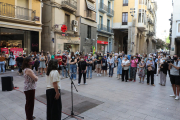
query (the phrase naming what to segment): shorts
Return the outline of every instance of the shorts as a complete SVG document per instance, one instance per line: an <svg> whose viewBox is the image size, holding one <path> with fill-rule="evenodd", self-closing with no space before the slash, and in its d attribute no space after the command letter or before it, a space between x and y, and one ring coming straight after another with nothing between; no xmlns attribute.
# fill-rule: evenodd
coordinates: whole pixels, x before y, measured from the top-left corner
<svg viewBox="0 0 180 120"><path fill-rule="evenodd" d="M97 64L97 70L98 68L101 69L101 64Z"/></svg>
<svg viewBox="0 0 180 120"><path fill-rule="evenodd" d="M178 76L170 75L170 78L171 84L180 85L180 76Z"/></svg>

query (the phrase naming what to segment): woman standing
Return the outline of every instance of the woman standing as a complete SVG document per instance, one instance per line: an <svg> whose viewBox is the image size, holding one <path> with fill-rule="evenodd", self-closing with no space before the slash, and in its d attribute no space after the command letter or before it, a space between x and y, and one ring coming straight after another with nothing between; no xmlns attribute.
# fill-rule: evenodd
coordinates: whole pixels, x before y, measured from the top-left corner
<svg viewBox="0 0 180 120"><path fill-rule="evenodd" d="M35 95L36 83L38 79L38 78L31 69L32 67L32 62L33 62L31 58L30 57L26 57L28 58L25 58L22 65L22 69L24 70L24 76L25 80L24 85L24 91L26 98L25 110L26 114L26 119L29 120L33 120L34 103Z"/></svg>
<svg viewBox="0 0 180 120"><path fill-rule="evenodd" d="M113 75L114 63L114 56L113 58L111 53L110 56L108 60L109 66L109 77L112 77Z"/></svg>
<svg viewBox="0 0 180 120"><path fill-rule="evenodd" d="M72 52L71 55L70 62L69 60L70 66L70 74L72 79L76 80L76 78L77 66L76 67L77 60L74 54L74 52Z"/></svg>
<svg viewBox="0 0 180 120"><path fill-rule="evenodd" d="M15 54L14 56L12 51L10 51L9 60L9 66L11 66L11 72L14 72L15 59Z"/></svg>
<svg viewBox="0 0 180 120"><path fill-rule="evenodd" d="M46 92L47 102L47 120L61 120L62 105L61 98L61 88L60 79L60 75L58 71L58 61L57 59L53 59L51 60L50 60L48 65L47 72L47 88Z"/></svg>
<svg viewBox="0 0 180 120"><path fill-rule="evenodd" d="M166 59L163 58L163 62L164 63L160 64L160 83L159 84L163 86L167 85L166 84L166 79L168 67L168 62L167 64Z"/></svg>
<svg viewBox="0 0 180 120"><path fill-rule="evenodd" d="M130 77L131 80L134 80L135 83L136 79L136 74L138 61L138 57L137 59L135 55L132 60L131 58L130 64L131 63Z"/></svg>
<svg viewBox="0 0 180 120"><path fill-rule="evenodd" d="M102 66L102 73L104 77L104 70L105 72L105 76L107 76L107 57L105 53L104 56L105 57L103 57L101 62Z"/></svg>
<svg viewBox="0 0 180 120"><path fill-rule="evenodd" d="M155 86L154 83L154 76L155 64L151 56L149 59L150 60L148 60L146 65L147 69L147 83L149 86L149 79L151 76L151 85Z"/></svg>
<svg viewBox="0 0 180 120"><path fill-rule="evenodd" d="M91 54L89 54L88 57L87 61L86 59L87 67L87 80L89 77L90 76L90 79L92 79L92 66L93 62ZM90 74L90 75L89 75L89 74Z"/></svg>
<svg viewBox="0 0 180 120"><path fill-rule="evenodd" d="M36 74L38 77L38 72L39 62L39 58L34 52L33 63L34 61L33 68L35 68Z"/></svg>
<svg viewBox="0 0 180 120"><path fill-rule="evenodd" d="M80 60L78 64L78 70L77 70L79 74L78 86L79 84L80 86L81 80L81 78L83 74L84 84L87 85L86 81L86 77L87 65L86 61L84 60L84 56L82 56L81 55Z"/></svg>
<svg viewBox="0 0 180 120"><path fill-rule="evenodd" d="M139 73L138 73L140 78L140 82L138 82L144 84L145 71L146 63L145 64L144 59L142 59L140 63L139 61ZM142 78L142 83L141 81Z"/></svg>
<svg viewBox="0 0 180 120"><path fill-rule="evenodd" d="M41 53L41 56L40 56L40 67L39 68L41 68L41 72L40 75L42 75L43 76L43 69L45 71L46 65L45 65L45 60L46 60L44 55L43 55L43 52ZM45 73L47 73L45 72Z"/></svg>
<svg viewBox="0 0 180 120"><path fill-rule="evenodd" d="M6 60L4 56L3 57L2 53L0 53L0 74L1 72L1 67L3 71L3 73L5 73L5 60Z"/></svg>
<svg viewBox="0 0 180 120"><path fill-rule="evenodd" d="M119 57L118 55L117 61L118 65L117 70L118 80L120 80L120 76L122 75L122 65L121 67L122 61L122 55L120 55Z"/></svg>
<svg viewBox="0 0 180 120"><path fill-rule="evenodd" d="M121 63L122 69L122 81L124 81L124 75L127 83L128 78L128 74L130 63L130 62L127 58L127 54L124 58L124 60L122 60L122 65Z"/></svg>
<svg viewBox="0 0 180 120"><path fill-rule="evenodd" d="M22 76L22 64L24 59L21 52L19 52L19 55L16 59L16 63L19 69L18 71L20 76L21 74Z"/></svg>

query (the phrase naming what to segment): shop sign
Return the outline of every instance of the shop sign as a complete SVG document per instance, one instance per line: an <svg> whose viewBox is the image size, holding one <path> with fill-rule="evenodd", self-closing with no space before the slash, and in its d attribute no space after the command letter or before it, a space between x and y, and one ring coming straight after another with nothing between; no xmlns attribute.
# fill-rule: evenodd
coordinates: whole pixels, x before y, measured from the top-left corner
<svg viewBox="0 0 180 120"><path fill-rule="evenodd" d="M97 40L98 45L99 44L103 44L108 45L108 42L104 41Z"/></svg>
<svg viewBox="0 0 180 120"><path fill-rule="evenodd" d="M9 54L8 48L1 48L1 52L4 51L5 51L5 54Z"/></svg>
<svg viewBox="0 0 180 120"><path fill-rule="evenodd" d="M69 43L79 44L81 42L77 41L68 40L68 44Z"/></svg>
<svg viewBox="0 0 180 120"><path fill-rule="evenodd" d="M71 40L71 37L65 36L63 36L57 35L57 39L62 39Z"/></svg>
<svg viewBox="0 0 180 120"><path fill-rule="evenodd" d="M23 55L23 48L12 48L9 50L13 52L13 56L14 54L16 59L19 55L19 53L20 51Z"/></svg>

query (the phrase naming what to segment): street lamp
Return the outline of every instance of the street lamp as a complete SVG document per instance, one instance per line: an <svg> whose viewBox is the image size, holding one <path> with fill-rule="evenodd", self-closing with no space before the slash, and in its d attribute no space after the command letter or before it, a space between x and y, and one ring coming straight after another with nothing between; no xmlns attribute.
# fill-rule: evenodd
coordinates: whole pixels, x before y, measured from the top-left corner
<svg viewBox="0 0 180 120"><path fill-rule="evenodd" d="M132 21L131 34L131 48L130 52L132 52L132 31L133 23L133 19L135 12L135 8L130 8L130 13L132 17Z"/></svg>

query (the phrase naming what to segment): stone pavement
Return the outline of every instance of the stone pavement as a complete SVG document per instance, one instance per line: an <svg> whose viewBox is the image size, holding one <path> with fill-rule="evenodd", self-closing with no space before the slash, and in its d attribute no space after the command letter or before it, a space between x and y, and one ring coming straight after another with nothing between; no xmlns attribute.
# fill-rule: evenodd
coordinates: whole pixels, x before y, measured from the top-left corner
<svg viewBox="0 0 180 120"><path fill-rule="evenodd" d="M76 86L79 92L75 92L75 93L85 97L90 98L94 100L101 101L102 103L80 114L81 116L85 117L85 120L180 120L180 101L174 100L175 99L168 96L173 93L169 79L167 75L167 82L166 86L161 86L157 83L159 83L159 76L155 76L155 87L150 85L146 85L146 79L144 84L140 84L138 76L136 82L122 82L116 78L116 73L113 78L105 77L97 77L95 73L93 73L93 79L88 79L87 81L88 85L84 85ZM25 113L24 109L25 103L25 98L24 94L20 92L15 90L8 92L1 92L1 84L0 82L0 120L25 120ZM46 105L36 100L35 102L34 115L36 116L36 120L46 120ZM17 72L7 72L6 74L0 75L0 77L5 76L14 75L14 85L19 87L19 90L23 91L23 84L24 80L22 76L18 76ZM36 96L37 97L45 94L46 90L46 81L45 77L40 77L39 75L39 80L37 85ZM62 89L70 92L70 80L68 79L61 80ZM68 115L62 113L62 118L64 118ZM74 83L77 85L77 79ZM69 120L75 120L73 117Z"/></svg>

